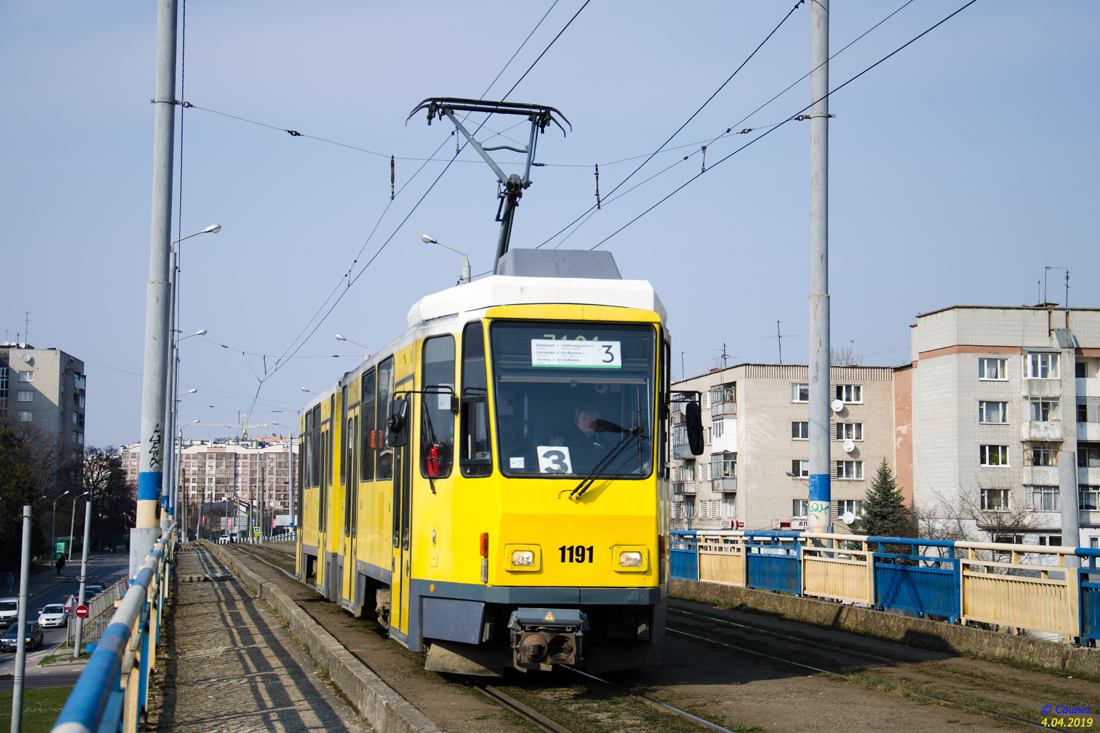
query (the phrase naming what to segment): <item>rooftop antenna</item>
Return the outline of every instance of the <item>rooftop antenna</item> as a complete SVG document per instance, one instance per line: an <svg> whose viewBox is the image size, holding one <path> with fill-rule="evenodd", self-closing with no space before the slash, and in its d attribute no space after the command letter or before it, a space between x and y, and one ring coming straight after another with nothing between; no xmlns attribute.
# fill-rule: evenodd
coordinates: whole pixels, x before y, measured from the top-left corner
<svg viewBox="0 0 1100 733"><path fill-rule="evenodd" d="M727 351L727 344L723 343L721 351L722 369L726 369L727 367L728 354ZM716 351L719 349L710 349Z"/></svg>
<svg viewBox="0 0 1100 733"><path fill-rule="evenodd" d="M501 257L507 252L510 240L514 212L523 191L531 185L530 170L534 162L538 133L544 131L552 121L565 134L562 121L572 129L567 119L555 108L540 105L453 98L427 98L410 112L409 118L421 110L427 109L428 125L435 118L441 119L445 116L454 124L457 131L462 134L497 175L499 204L496 220L502 223L493 269L495 274ZM465 128L455 115L455 111L475 113L521 115L527 117L531 125L528 144L521 148L502 144L491 147L481 145ZM507 150L527 155L523 176L516 174L507 175L488 153L496 150Z"/></svg>
<svg viewBox="0 0 1100 733"><path fill-rule="evenodd" d="M30 345L29 334L29 316L31 315L28 310L25 314L24 343ZM1067 289L1068 287L1068 279L1067 280ZM1068 272L1066 277L1068 278Z"/></svg>
<svg viewBox="0 0 1100 733"><path fill-rule="evenodd" d="M1067 302L1068 300L1068 280L1069 272L1068 268L1053 266L1046 266L1044 269L1043 292L1043 304L1047 304L1047 275L1051 269L1059 270L1063 270L1066 272L1067 284ZM1068 301L1067 306L1068 308Z"/></svg>
<svg viewBox="0 0 1100 733"><path fill-rule="evenodd" d="M782 338L787 337L793 337L797 334L782 334L780 326L781 322L780 320L777 320L777 334L779 357L779 364L783 364L782 353Z"/></svg>

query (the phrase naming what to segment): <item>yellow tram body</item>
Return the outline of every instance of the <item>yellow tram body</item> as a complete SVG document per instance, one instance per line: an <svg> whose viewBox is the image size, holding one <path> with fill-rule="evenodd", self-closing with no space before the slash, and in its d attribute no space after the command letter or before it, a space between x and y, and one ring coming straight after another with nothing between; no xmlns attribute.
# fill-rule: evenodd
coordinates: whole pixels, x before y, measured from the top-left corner
<svg viewBox="0 0 1100 733"><path fill-rule="evenodd" d="M669 571L665 547L669 528L668 495L669 344L664 311L648 282L498 275L424 298L409 314L410 329L311 402L300 415L298 577L356 616L377 614L391 636L412 651L428 650L429 670L498 675L504 666L543 670L561 662L595 670L656 664L654 644L663 633ZM571 446L559 425L567 420L595 431Z"/></svg>

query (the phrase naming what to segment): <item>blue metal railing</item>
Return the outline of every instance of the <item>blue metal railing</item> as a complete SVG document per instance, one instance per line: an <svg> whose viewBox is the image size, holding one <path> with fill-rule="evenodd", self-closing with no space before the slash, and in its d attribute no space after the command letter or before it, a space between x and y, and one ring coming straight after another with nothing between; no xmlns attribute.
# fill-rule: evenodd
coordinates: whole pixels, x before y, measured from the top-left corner
<svg viewBox="0 0 1100 733"><path fill-rule="evenodd" d="M860 563L867 563L872 580L865 603L881 609L893 609L955 622L975 619L975 611L967 611L964 596L969 583L988 578L1038 578L1052 590L1050 604L1072 604L1079 608L1079 618L1059 626L1060 632L1094 646L1100 639L1100 550L1047 547L868 536L814 535L806 532L726 531L673 531L671 535L671 574L674 579L722 582L734 578L745 578L732 584L754 589L842 598L840 591L827 589L819 579L806 591L808 556L804 558L803 547L814 550L815 572L820 571L823 559L839 572L841 563L848 566L846 572L859 572ZM1059 558L1080 557L1082 567L1044 564ZM743 575L730 571L729 563L743 563ZM979 550L992 554L993 560L982 560L974 554ZM700 578L700 555L710 558ZM1009 623L1036 629L1026 620ZM821 542L834 549L822 554ZM969 595L970 603L982 596Z"/></svg>
<svg viewBox="0 0 1100 733"><path fill-rule="evenodd" d="M106 733L123 730L137 730L141 713L145 707L148 677L159 638L161 618L167 591L166 580L170 571L174 546L174 526L157 543L122 600L60 713L51 733Z"/></svg>

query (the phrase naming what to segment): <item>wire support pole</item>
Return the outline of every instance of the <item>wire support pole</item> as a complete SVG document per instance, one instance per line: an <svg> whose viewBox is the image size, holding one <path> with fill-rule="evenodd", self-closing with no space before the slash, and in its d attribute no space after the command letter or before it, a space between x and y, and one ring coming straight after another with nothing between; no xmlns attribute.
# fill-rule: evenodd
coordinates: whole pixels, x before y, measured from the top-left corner
<svg viewBox="0 0 1100 733"><path fill-rule="evenodd" d="M166 439L165 427L170 329L171 287L170 283L171 221L177 21L177 0L164 0L158 4L157 33L152 214L150 253L150 272L147 294L138 487L136 526L131 535L130 577L135 576L161 532L157 522L157 509L162 488Z"/></svg>
<svg viewBox="0 0 1100 733"><path fill-rule="evenodd" d="M830 473L830 300L828 288L828 155L829 87L828 67L829 49L829 0L814 0L811 4L811 138L811 198L809 327L809 512L809 532L831 532L830 511L831 494Z"/></svg>

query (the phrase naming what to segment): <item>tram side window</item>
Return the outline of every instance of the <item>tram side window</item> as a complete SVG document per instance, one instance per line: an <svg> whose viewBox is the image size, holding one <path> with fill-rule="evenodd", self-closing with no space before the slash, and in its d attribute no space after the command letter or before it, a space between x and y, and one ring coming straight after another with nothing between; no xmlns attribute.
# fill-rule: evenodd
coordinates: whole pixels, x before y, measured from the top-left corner
<svg viewBox="0 0 1100 733"><path fill-rule="evenodd" d="M346 481L346 468L352 447L352 443L345 439L343 442L344 448L341 457L341 461L339 473L339 484L344 485ZM341 424L350 427L347 416L348 409L347 398L347 386L342 387L342 417Z"/></svg>
<svg viewBox="0 0 1100 733"><path fill-rule="evenodd" d="M454 434L454 415L451 409L451 404L454 397L455 349L453 336L447 335L426 340L423 347L422 415L420 455L420 470L423 477L444 478L450 475L453 462Z"/></svg>
<svg viewBox="0 0 1100 733"><path fill-rule="evenodd" d="M320 486L321 467L320 446L321 429L320 420L320 406L316 406L312 412L312 429L310 432L312 447L310 458L310 486L315 487Z"/></svg>
<svg viewBox="0 0 1100 733"><path fill-rule="evenodd" d="M327 439L327 459L324 463L325 473L325 480L326 486L331 487L333 482L335 454L333 452L335 427L339 427L339 423L334 422L335 414L335 395L330 398L330 421Z"/></svg>
<svg viewBox="0 0 1100 733"><path fill-rule="evenodd" d="M313 413L310 411L305 414L305 428L303 433L300 437L304 445L303 460L299 466L300 471L299 484L302 488L311 488L315 485L312 480L312 457L314 448L314 444L312 432L313 422Z"/></svg>
<svg viewBox="0 0 1100 733"><path fill-rule="evenodd" d="M347 418L345 431L346 439L341 443L345 446L341 466L341 483L344 483L346 470L354 450L354 435L353 418ZM351 474L352 480L346 488L344 493L345 503L344 512L345 522L344 535L351 535L353 527L352 521L353 501L352 485L354 484L354 471Z"/></svg>
<svg viewBox="0 0 1100 733"><path fill-rule="evenodd" d="M378 446L378 436L375 429L375 373L373 369L362 377L361 405L362 425L360 459L360 481L374 481L375 450Z"/></svg>
<svg viewBox="0 0 1100 733"><path fill-rule="evenodd" d="M393 395L393 358L391 357L379 365L377 385L378 391L377 402L376 425L380 435L376 445L377 454L377 479L382 480L388 480L392 478L393 459L393 449L388 446L389 430L387 426L387 420Z"/></svg>
<svg viewBox="0 0 1100 733"><path fill-rule="evenodd" d="M463 357L460 429L461 433L460 452L461 475L468 477L482 477L492 475L492 462L489 427L488 396L483 328L480 322L467 324L463 333Z"/></svg>

